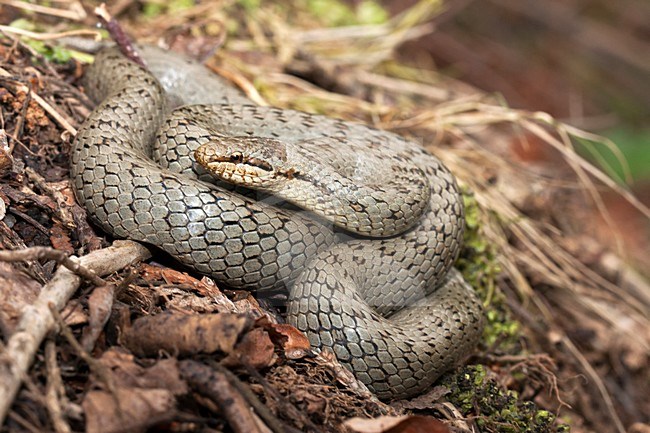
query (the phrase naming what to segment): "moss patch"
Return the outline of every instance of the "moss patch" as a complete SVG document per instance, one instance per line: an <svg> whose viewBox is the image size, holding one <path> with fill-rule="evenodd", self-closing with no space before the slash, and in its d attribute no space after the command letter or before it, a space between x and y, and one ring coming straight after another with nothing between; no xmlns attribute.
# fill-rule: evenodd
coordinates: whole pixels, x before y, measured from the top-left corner
<svg viewBox="0 0 650 433"><path fill-rule="evenodd" d="M565 424L556 423L556 417L548 411L539 409L536 404L530 401L521 401L515 391L502 389L493 378L490 378L484 366L478 365L465 367L455 375L445 377L441 384L451 390L447 397L451 403L457 406L465 416L473 417L481 432L518 433L562 433L570 431L569 426Z"/></svg>
<svg viewBox="0 0 650 433"><path fill-rule="evenodd" d="M512 318L505 303L505 297L497 288L497 279L502 271L497 259L497 251L481 232L482 221L485 217L471 191L464 190L463 195L466 217L466 229L464 239L464 248L457 263L457 267L463 274L465 279L478 293L486 308L486 316L487 322L482 341L488 347L492 347L498 344L500 350L507 352L517 351L521 325Z"/></svg>

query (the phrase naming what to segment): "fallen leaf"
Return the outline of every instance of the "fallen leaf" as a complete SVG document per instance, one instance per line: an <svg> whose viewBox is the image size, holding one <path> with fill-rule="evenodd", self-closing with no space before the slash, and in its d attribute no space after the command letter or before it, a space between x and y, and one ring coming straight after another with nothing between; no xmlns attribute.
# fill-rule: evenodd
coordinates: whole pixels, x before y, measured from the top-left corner
<svg viewBox="0 0 650 433"><path fill-rule="evenodd" d="M0 177L3 177L11 171L14 165L14 161L12 155L11 157L10 149L7 143L7 137L6 133L4 129L0 129ZM2 219L3 215L0 215L0 220Z"/></svg>
<svg viewBox="0 0 650 433"><path fill-rule="evenodd" d="M249 365L256 369L260 369L268 367L274 364L277 359L275 352L275 348L266 330L262 328L254 328L243 336L241 341L235 347L233 352L231 353L222 361L225 366Z"/></svg>
<svg viewBox="0 0 650 433"><path fill-rule="evenodd" d="M55 249L63 251L70 255L74 254L75 250L72 246L70 239L66 231L59 223L55 223L50 230L50 241Z"/></svg>
<svg viewBox="0 0 650 433"><path fill-rule="evenodd" d="M254 321L246 314L235 314L225 313L193 315L164 313L153 316L142 317L135 321L132 326L124 331L123 338L124 346L139 356L156 356L162 351L175 355L186 356L198 353L212 353L218 351L225 353L231 353L240 336L252 327Z"/></svg>
<svg viewBox="0 0 650 433"><path fill-rule="evenodd" d="M97 339L101 333L110 316L114 300L115 288L114 284L107 284L94 289L88 300L89 320L89 325L84 329L81 343L84 349L89 352L94 348Z"/></svg>
<svg viewBox="0 0 650 433"><path fill-rule="evenodd" d="M650 433L650 424L640 422L636 422L629 427L628 432L629 433Z"/></svg>
<svg viewBox="0 0 650 433"><path fill-rule="evenodd" d="M299 389L294 393L292 394L292 398L299 402L306 404L306 409L305 409L308 414L322 414L327 408L328 402L326 398L320 395L316 395L308 390L303 389Z"/></svg>
<svg viewBox="0 0 650 433"><path fill-rule="evenodd" d="M348 429L358 433L451 433L446 424L434 418L425 416L413 415L405 415L403 416L383 416L372 419L368 419L355 417L345 421L344 424Z"/></svg>
<svg viewBox="0 0 650 433"><path fill-rule="evenodd" d="M85 324L88 322L88 316L85 311L79 299L71 299L66 305L62 311L61 314L65 324L69 326L75 326Z"/></svg>
<svg viewBox="0 0 650 433"><path fill-rule="evenodd" d="M439 402L441 398L450 392L448 388L441 386L436 386L428 392L418 396L409 400L401 400L391 403L391 406L399 410L409 409L412 410L421 410L430 409Z"/></svg>
<svg viewBox="0 0 650 433"><path fill-rule="evenodd" d="M41 289L41 284L21 272L18 272L16 268L12 263L0 262L0 300L0 332L5 336L11 335L25 308L35 302Z"/></svg>
<svg viewBox="0 0 650 433"><path fill-rule="evenodd" d="M287 324L280 324L270 323L261 318L257 323L262 325L268 330L273 341L278 344L283 348L285 355L288 359L300 359L312 353L311 345L305 334L300 331L296 328Z"/></svg>
<svg viewBox="0 0 650 433"><path fill-rule="evenodd" d="M375 398L364 384L358 380L356 378L351 372L340 363L333 352L328 348L324 348L315 356L309 360L330 370L334 375L338 382L359 394L367 396L369 398Z"/></svg>
<svg viewBox="0 0 650 433"><path fill-rule="evenodd" d="M170 284L179 285L186 285L191 287L204 296L213 296L221 293L219 289L213 284L206 284L204 279L198 280L184 272L180 272L170 268L165 268L144 263L139 266L140 277L148 281L156 281L161 279Z"/></svg>
<svg viewBox="0 0 650 433"><path fill-rule="evenodd" d="M175 399L170 391L162 389L118 388L114 395L107 391L91 391L87 393L82 404L85 413L86 425L86 432L91 433L126 432L143 432L155 424L172 419L174 415Z"/></svg>
<svg viewBox="0 0 650 433"><path fill-rule="evenodd" d="M111 348L102 354L98 361L102 365L106 367L106 370L111 372L113 382L117 387L134 388L132 387L153 389L160 388L165 389L171 392L175 395L182 395L188 392L187 384L180 377L177 360L173 358L165 359L156 362L153 366L146 368L137 364L133 355L120 348ZM102 384L100 380L94 380L98 385Z"/></svg>

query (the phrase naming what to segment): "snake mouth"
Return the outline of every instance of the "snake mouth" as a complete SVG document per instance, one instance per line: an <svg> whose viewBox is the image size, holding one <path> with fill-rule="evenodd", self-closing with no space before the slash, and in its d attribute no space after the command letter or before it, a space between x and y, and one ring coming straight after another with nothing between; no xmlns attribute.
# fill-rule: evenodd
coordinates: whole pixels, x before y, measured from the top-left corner
<svg viewBox="0 0 650 433"><path fill-rule="evenodd" d="M263 187L275 177L275 172L271 164L264 160L259 158L247 156L238 151L233 151L227 154L216 153L209 143L196 149L194 155L197 162L213 176L222 180L235 184L252 187Z"/></svg>

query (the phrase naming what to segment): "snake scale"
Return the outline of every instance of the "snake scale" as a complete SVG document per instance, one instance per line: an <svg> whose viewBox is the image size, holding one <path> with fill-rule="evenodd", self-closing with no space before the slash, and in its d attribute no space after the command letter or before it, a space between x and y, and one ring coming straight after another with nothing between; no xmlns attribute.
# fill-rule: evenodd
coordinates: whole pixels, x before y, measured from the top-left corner
<svg viewBox="0 0 650 433"><path fill-rule="evenodd" d="M103 49L85 74L86 91L99 104L81 126L72 144L71 175L77 199L87 210L92 221L114 237L131 239L156 246L183 264L230 287L265 292L289 289L288 321L307 334L313 347L330 347L339 360L381 399L407 398L427 389L440 375L467 355L477 343L483 326L482 307L475 293L452 266L459 253L464 227L463 207L455 180L441 162L414 143L390 133L361 125L296 111L257 106L199 64L159 49L143 47L142 54L151 73L123 58L116 49ZM329 210L301 210L270 194L230 187L213 178L194 161L194 152L202 145L208 148L225 137L228 143L255 142L287 149L298 147L310 165L324 159L327 170L316 165L311 172L291 168L284 179L298 184L298 193L285 193L308 203L330 204ZM413 179L412 185L394 182L376 195L367 188L382 190L377 178L391 182L393 176ZM309 182L316 192L304 192L300 182ZM269 169L269 163L255 159L257 168ZM230 167L241 164L238 153ZM291 150L283 154L291 165ZM362 234L351 234L340 226Z"/></svg>

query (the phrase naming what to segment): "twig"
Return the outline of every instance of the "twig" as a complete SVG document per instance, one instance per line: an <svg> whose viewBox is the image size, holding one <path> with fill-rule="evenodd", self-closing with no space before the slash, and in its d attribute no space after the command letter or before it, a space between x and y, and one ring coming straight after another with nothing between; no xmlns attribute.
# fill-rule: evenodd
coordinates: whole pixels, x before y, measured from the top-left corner
<svg viewBox="0 0 650 433"><path fill-rule="evenodd" d="M9 207L9 212L18 217L24 220L42 233L47 236L49 235L49 230L33 218L21 211L15 208Z"/></svg>
<svg viewBox="0 0 650 433"><path fill-rule="evenodd" d="M66 433L71 432L71 428L63 416L62 411L60 398L65 398L65 395L60 370L56 358L56 347L54 341L47 341L45 348L45 361L47 372L46 405L54 430L58 433Z"/></svg>
<svg viewBox="0 0 650 433"><path fill-rule="evenodd" d="M68 120L35 92L25 85L12 78L11 74L2 68L0 68L0 76L6 77L14 81L18 90L30 95L49 115L53 117L56 122L73 136L76 135L76 130Z"/></svg>
<svg viewBox="0 0 650 433"><path fill-rule="evenodd" d="M541 375L546 384L545 388L549 388L549 393L553 394L560 405L565 406L570 408L572 406L562 400L557 383L557 377L554 371L558 370L554 360L547 354L511 355L505 355L497 356L488 354L484 359L490 362L502 365L507 364L513 364L507 368L508 373L506 377L509 378L513 376L513 372L519 370L528 370L526 374L528 378L534 377L530 370L534 371Z"/></svg>
<svg viewBox="0 0 650 433"><path fill-rule="evenodd" d="M246 95L250 99L258 105L263 106L267 106L269 105L256 89L252 82L240 74L236 73L224 68L214 65L207 65L207 67L219 75L232 82L240 88Z"/></svg>
<svg viewBox="0 0 650 433"><path fill-rule="evenodd" d="M82 29L53 33L42 33L34 32L10 26L0 25L0 30L4 32L25 36L31 39L45 41L58 39L75 36L93 36L95 41L101 41L101 33L95 30Z"/></svg>
<svg viewBox="0 0 650 433"><path fill-rule="evenodd" d="M100 379L111 393L115 399L117 394L113 377L111 376L110 371L88 353L76 339L71 329L64 321L56 307L51 302L48 306L51 314L59 328L61 333L76 353L89 367L92 373ZM117 404L119 408L119 401L116 401Z"/></svg>
<svg viewBox="0 0 650 433"><path fill-rule="evenodd" d="M91 270L86 268L78 262L69 257L65 252L47 247L32 247L20 250L0 251L0 261L12 262L47 259L55 261L71 271L99 286L106 285L106 281L99 277Z"/></svg>
<svg viewBox="0 0 650 433"><path fill-rule="evenodd" d="M562 334L561 341L562 343L580 364L583 370L595 385L606 407L608 415L613 422L616 428L619 433L624 433L627 431L618 415L611 396L602 380L589 362L566 334Z"/></svg>
<svg viewBox="0 0 650 433"><path fill-rule="evenodd" d="M136 50L130 38L119 24L119 22L112 17L106 8L105 2L100 5L101 6L95 8L94 12L102 25L109 33L111 37L115 42L124 56L141 66L146 68L146 64L144 60Z"/></svg>
<svg viewBox="0 0 650 433"><path fill-rule="evenodd" d="M115 406L118 410L118 415L122 420L125 416L124 412L121 408L123 403L118 396L118 390L116 386L115 380L110 369L91 356L89 352L85 350L75 337L70 327L64 321L60 313L51 302L48 306L51 314L60 330L61 333L79 357L87 364L91 371L104 385L110 394L111 398L114 400Z"/></svg>
<svg viewBox="0 0 650 433"><path fill-rule="evenodd" d="M40 5L17 0L1 0L0 4L8 5L17 8L42 14L60 17L76 21L80 21L86 18L86 14L84 9L78 2L74 2L73 5L75 10L68 10L49 7Z"/></svg>
<svg viewBox="0 0 650 433"><path fill-rule="evenodd" d="M27 431L33 433L42 433L41 429L32 424L32 423L15 412L10 412L9 416L13 421L22 427Z"/></svg>
<svg viewBox="0 0 650 433"><path fill-rule="evenodd" d="M114 302L116 287L113 283L108 285L96 287L88 299L89 318L88 321L89 325L84 330L81 341L81 345L85 351L90 352L94 347L110 316Z"/></svg>
<svg viewBox="0 0 650 433"><path fill-rule="evenodd" d="M280 412L285 414L288 418L301 423L303 428L307 428L312 431L316 431L319 429L308 416L297 408L289 399L282 395L276 388L272 387L264 377L255 369L245 364L245 366L249 375L262 385L268 395L274 399ZM233 379L235 375L229 372Z"/></svg>
<svg viewBox="0 0 650 433"><path fill-rule="evenodd" d="M54 211L64 225L69 228L74 228L75 226L74 218L66 204L66 199L62 193L46 182L45 178L30 167L26 167L25 172L30 179L44 192L46 193L56 202L57 206Z"/></svg>
<svg viewBox="0 0 650 433"><path fill-rule="evenodd" d="M13 42L12 47L12 53L18 48L27 52L31 56L38 60L50 75L59 79L61 78L60 74L53 68L49 60L42 54L38 52L31 46L23 41L20 37L15 35L10 32L6 32L0 29L0 35L4 36L9 39ZM17 131L20 129L16 128L13 130ZM18 139L15 136L14 139Z"/></svg>
<svg viewBox="0 0 650 433"><path fill-rule="evenodd" d="M52 328L54 324L54 319L49 309L51 303L59 312L78 288L82 279L74 272L62 266L57 271L51 281L45 285L34 304L25 308L13 334L9 339L4 351L0 356L0 425L2 425L9 409L20 387L23 378L26 374L36 352L45 336ZM150 257L150 252L143 245L130 241L116 241L111 247L91 253L79 259L78 265L91 271L96 275L106 275L121 269L133 263L144 260Z"/></svg>
<svg viewBox="0 0 650 433"><path fill-rule="evenodd" d="M264 421L273 432L276 433L298 432L299 430L283 424L270 410L267 406L263 404L246 383L242 382L238 377L226 368L214 362L212 366L217 370L223 373L231 384L237 389ZM246 365L248 372L253 371L258 372L251 367ZM268 383L261 382L266 389L268 387ZM313 424L309 427L316 428Z"/></svg>
<svg viewBox="0 0 650 433"><path fill-rule="evenodd" d="M240 393L232 386L223 372L218 372L207 366L195 361L186 360L179 362L179 366L181 374L191 387L201 394L206 396L218 404L233 431L237 433L263 433L263 431L257 423L254 414L249 409L248 403Z"/></svg>

